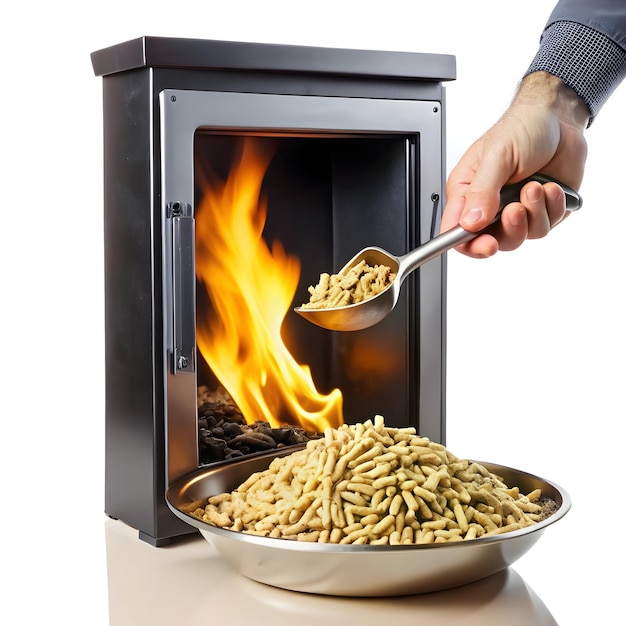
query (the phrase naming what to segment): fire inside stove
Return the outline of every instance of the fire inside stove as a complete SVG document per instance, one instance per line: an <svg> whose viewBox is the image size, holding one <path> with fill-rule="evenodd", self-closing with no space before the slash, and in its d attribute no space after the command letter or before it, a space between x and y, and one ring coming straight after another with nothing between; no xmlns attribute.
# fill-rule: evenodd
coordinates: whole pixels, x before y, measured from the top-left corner
<svg viewBox="0 0 626 626"><path fill-rule="evenodd" d="M198 402L199 450L201 463L233 459L246 454L301 442L318 435L327 427L336 428L343 423L342 393L338 388L324 394L317 389L309 365L298 363L283 339L283 321L291 312L302 272L299 257L287 252L279 239L267 243L264 235L270 198L262 185L276 149L276 141L249 137L228 141L234 145L233 162L225 179L221 177L209 159L199 160L200 193L195 212L195 257L198 307L196 329L199 369L207 380L198 382ZM224 137L220 137L218 155L223 156Z"/></svg>
<svg viewBox="0 0 626 626"><path fill-rule="evenodd" d="M407 382L417 376L415 330L411 327L418 302L415 283L409 280L396 311L376 327L355 333L336 333L315 327L292 310L309 299L308 286L316 284L322 271L334 272L361 247L381 243L403 252L409 245L415 217L414 139L407 135L236 133L199 129L194 134L194 235L196 379L198 402L198 458L200 465L234 458L319 437L325 428L372 419L378 414L394 425L415 425L415 408L420 390Z"/></svg>

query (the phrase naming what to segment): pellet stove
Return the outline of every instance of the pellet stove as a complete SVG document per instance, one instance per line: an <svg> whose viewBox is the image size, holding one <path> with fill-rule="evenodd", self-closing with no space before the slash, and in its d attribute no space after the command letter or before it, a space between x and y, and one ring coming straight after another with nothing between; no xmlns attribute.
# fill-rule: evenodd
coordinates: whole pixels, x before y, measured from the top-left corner
<svg viewBox="0 0 626 626"><path fill-rule="evenodd" d="M158 547L195 530L174 516L164 500L167 485L199 466L198 390L225 390L244 410L245 421L266 420L323 429L325 424L354 423L382 414L391 426L415 425L419 433L445 444L445 256L429 262L406 280L399 303L389 317L371 329L337 334L309 324L291 310L309 299L307 287L316 283L321 272L336 272L358 249L375 244L400 255L431 238L438 230L444 191L445 82L456 78L453 56L152 37L142 37L92 53L94 74L103 77L106 401L105 513L138 529L140 538ZM262 318L264 330L278 346L277 351L266 351L266 337L252 329ZM255 207L248 220L237 216L242 201ZM277 307L272 321L266 323L267 309Z"/></svg>

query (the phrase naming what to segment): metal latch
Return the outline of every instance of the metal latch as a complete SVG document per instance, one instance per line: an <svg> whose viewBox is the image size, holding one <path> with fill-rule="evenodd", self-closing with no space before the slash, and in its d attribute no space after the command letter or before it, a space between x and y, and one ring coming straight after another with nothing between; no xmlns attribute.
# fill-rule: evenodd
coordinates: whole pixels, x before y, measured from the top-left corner
<svg viewBox="0 0 626 626"><path fill-rule="evenodd" d="M173 335L173 362L172 367L175 374L180 372L191 373L195 371L195 247L195 228L192 205L184 202L170 202L166 208L166 217L171 221L172 265Z"/></svg>

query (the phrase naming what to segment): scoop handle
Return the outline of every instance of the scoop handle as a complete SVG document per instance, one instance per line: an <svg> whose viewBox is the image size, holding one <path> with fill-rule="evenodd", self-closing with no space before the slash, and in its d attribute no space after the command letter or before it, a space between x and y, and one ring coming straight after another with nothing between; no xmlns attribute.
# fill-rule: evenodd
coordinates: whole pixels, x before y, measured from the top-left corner
<svg viewBox="0 0 626 626"><path fill-rule="evenodd" d="M456 227L449 232L455 234L450 237L459 240L451 247L455 247L472 239L478 235L484 232L493 224L499 220L503 210L508 204L519 201L522 188L528 183L534 181L544 184L551 182L558 184L563 190L565 194L566 204L567 211L577 211L582 205L582 197L573 189L554 179L541 174L535 174L516 183L510 184L503 187L500 194L500 207L496 215L488 227L478 232L467 231L460 226Z"/></svg>
<svg viewBox="0 0 626 626"><path fill-rule="evenodd" d="M566 209L570 211L577 211L582 205L582 197L573 189L550 177L540 174L535 174L523 180L503 187L500 196L500 208L491 223L487 228L477 232L468 231L459 225L435 237L415 250L400 258L400 266L398 272L399 283L409 273L433 258L461 244L471 240L483 233L493 224L499 220L504 207L513 202L519 201L521 189L529 182L536 181L542 184L553 182L561 186L565 194L566 202Z"/></svg>
<svg viewBox="0 0 626 626"><path fill-rule="evenodd" d="M576 211L582 207L582 198L579 193L555 179L541 174L535 174L519 182L507 185L502 188L500 195L500 208L498 215L504 207L512 202L519 201L521 190L527 183L534 181L544 184L551 182L558 184L563 190L565 194L566 204L566 209L570 211Z"/></svg>

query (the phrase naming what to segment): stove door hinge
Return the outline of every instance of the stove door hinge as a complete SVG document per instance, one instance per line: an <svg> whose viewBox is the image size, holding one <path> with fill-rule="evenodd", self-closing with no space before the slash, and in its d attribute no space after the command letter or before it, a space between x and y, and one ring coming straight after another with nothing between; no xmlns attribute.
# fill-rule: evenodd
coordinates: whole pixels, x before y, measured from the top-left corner
<svg viewBox="0 0 626 626"><path fill-rule="evenodd" d="M196 326L195 313L195 227L192 207L189 203L181 202L170 202L166 208L166 218L171 221L172 263L172 296L173 334L172 369L173 373L195 373L195 330Z"/></svg>

